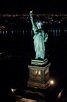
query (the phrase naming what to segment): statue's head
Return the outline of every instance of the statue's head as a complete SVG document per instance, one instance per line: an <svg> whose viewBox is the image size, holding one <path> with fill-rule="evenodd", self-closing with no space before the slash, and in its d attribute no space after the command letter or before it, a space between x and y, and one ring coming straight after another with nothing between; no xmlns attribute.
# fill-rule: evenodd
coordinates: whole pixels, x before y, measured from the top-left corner
<svg viewBox="0 0 67 102"><path fill-rule="evenodd" d="M40 29L42 28L43 23L41 21L37 21L36 24L37 28Z"/></svg>

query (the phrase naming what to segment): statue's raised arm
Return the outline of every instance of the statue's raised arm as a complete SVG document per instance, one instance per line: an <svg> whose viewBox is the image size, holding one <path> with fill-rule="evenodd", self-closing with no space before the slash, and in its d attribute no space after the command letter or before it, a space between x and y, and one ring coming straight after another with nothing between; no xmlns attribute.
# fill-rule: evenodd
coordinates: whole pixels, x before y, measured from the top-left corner
<svg viewBox="0 0 67 102"><path fill-rule="evenodd" d="M30 11L29 16L30 14L30 18L32 25L32 29L34 32L34 34L37 29L37 27L35 25L33 18L33 11L34 10Z"/></svg>
<svg viewBox="0 0 67 102"><path fill-rule="evenodd" d="M29 16L30 14L30 19L33 27L34 23L33 18L33 11L34 10L30 11Z"/></svg>

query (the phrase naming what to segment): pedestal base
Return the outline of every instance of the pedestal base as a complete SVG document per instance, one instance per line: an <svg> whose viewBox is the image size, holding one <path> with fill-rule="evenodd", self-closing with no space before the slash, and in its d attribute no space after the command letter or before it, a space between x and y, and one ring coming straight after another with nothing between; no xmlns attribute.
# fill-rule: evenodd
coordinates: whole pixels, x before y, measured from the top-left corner
<svg viewBox="0 0 67 102"><path fill-rule="evenodd" d="M27 87L31 87L36 88L45 89L49 87L50 85L50 79L45 83L39 83L28 81L28 83Z"/></svg>
<svg viewBox="0 0 67 102"><path fill-rule="evenodd" d="M44 89L49 86L50 77L49 74L49 67L51 63L46 63L49 61L45 60L43 61L45 62L41 61L43 62L39 61L38 60L38 64L35 60L33 64L32 62L31 65L28 65L29 71L29 76L28 85L26 86L31 87L44 88ZM37 63L37 64L36 65L36 63Z"/></svg>

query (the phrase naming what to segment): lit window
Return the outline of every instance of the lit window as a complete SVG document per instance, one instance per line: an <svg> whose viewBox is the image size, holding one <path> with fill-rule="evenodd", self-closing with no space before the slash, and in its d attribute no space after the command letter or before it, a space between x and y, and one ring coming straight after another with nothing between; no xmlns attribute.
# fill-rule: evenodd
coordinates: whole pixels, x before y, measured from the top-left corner
<svg viewBox="0 0 67 102"><path fill-rule="evenodd" d="M49 71L48 68L45 72L46 75Z"/></svg>
<svg viewBox="0 0 67 102"><path fill-rule="evenodd" d="M38 75L42 74L41 73L40 69L38 72Z"/></svg>
<svg viewBox="0 0 67 102"><path fill-rule="evenodd" d="M36 70L35 73L36 74L39 72Z"/></svg>

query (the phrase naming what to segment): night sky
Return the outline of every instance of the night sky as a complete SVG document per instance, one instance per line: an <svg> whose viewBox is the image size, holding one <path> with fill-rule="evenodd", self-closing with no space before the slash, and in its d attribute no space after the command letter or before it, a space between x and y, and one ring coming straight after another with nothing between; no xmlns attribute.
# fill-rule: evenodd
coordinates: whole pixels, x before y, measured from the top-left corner
<svg viewBox="0 0 67 102"><path fill-rule="evenodd" d="M51 12L56 13L61 12L62 13L66 13L67 9L66 3L65 0L60 1L62 0L36 0L38 1L32 0L16 0L18 1L12 0L1 0L0 3L0 11L4 12L2 11L9 12L15 12L28 13L29 11L33 9L35 13L44 13L48 12L49 13L53 13Z"/></svg>

